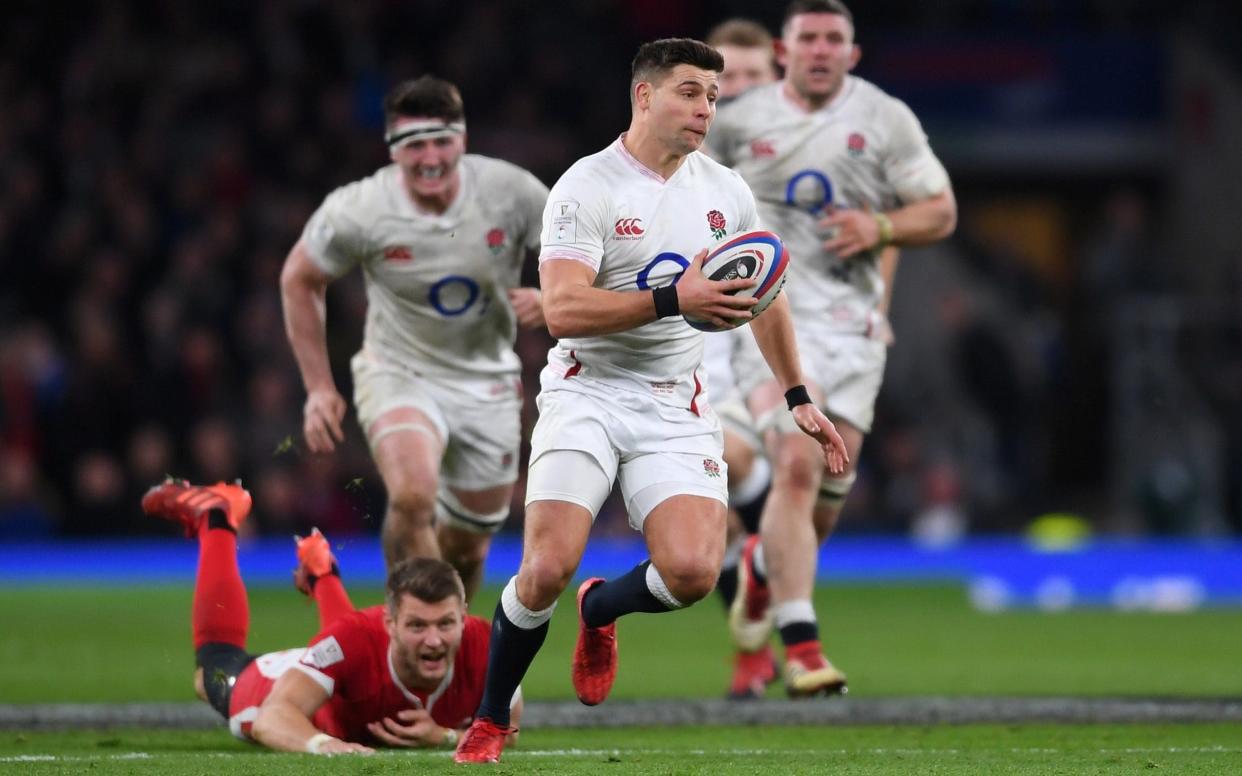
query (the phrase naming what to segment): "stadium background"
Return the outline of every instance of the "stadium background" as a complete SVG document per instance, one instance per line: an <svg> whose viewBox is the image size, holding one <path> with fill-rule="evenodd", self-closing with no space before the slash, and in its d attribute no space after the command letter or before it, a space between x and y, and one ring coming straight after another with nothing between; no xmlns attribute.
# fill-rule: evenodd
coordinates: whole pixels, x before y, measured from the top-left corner
<svg viewBox="0 0 1242 776"><path fill-rule="evenodd" d="M386 163L379 102L395 80L432 71L459 84L466 100L470 150L523 164L550 185L571 161L608 143L626 125L628 64L638 42L665 35L701 35L728 15L750 15L776 29L782 5L674 0L569 4L402 2L271 2L97 2L69 15L32 2L11 6L0 29L0 392L0 541L160 532L135 508L141 490L169 472L201 481L241 477L256 495L256 530L281 537L317 525L331 536L375 533L383 495L355 423L343 450L330 457L300 452L301 385L283 331L276 278L284 255L325 193ZM1242 530L1242 224L1236 217L1242 148L1232 141L1242 123L1238 12L1225 4L1113 0L1025 3L971 1L910 4L882 0L854 8L864 57L856 72L910 102L953 177L962 212L957 234L943 245L905 253L891 315L897 332L875 426L841 533L911 535L947 544L960 534L1018 533L1040 514L1069 512L1102 534L1222 537ZM329 345L340 388L349 390L348 358L359 342L365 301L357 275L329 293ZM529 421L548 337L523 334ZM615 506L601 516L600 533L629 532ZM509 529L520 527L521 487Z"/></svg>

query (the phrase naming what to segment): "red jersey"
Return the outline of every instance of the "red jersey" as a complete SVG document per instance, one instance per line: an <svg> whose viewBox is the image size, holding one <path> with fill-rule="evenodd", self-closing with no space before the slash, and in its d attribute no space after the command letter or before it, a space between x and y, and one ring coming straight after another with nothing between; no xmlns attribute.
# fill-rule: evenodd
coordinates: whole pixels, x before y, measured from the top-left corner
<svg viewBox="0 0 1242 776"><path fill-rule="evenodd" d="M279 676L289 669L301 670L327 691L330 697L311 719L316 728L343 740L371 745L384 745L371 736L365 725L388 716L396 719L399 710L426 708L439 726L459 729L470 722L482 699L491 627L486 620L466 615L461 643L452 665L439 687L429 691L408 689L401 684L389 659L389 636L383 622L384 608L381 604L343 616L313 638L307 647L262 655L245 668L235 683L230 700L230 729L239 738L249 738L251 726L264 699Z"/></svg>

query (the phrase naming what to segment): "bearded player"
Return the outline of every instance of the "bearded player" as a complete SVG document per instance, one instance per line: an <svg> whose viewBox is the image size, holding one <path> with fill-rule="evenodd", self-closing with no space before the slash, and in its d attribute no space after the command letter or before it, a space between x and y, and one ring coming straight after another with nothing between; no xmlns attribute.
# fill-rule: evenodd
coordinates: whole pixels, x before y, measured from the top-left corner
<svg viewBox="0 0 1242 776"><path fill-rule="evenodd" d="M796 0L788 6L777 56L787 73L781 82L752 90L723 109L709 141L717 158L737 169L755 192L761 219L784 239L792 255L787 291L813 399L839 425L853 462L843 473L825 472L814 447L805 443L778 410L781 391L752 351L743 361L750 407L761 427L768 429L775 476L761 519L760 536L744 548L731 622L735 642L742 650L762 649L775 626L785 647L784 681L791 696L844 692L847 678L824 655L812 598L819 545L830 535L855 477L856 459L871 422L885 362L886 344L877 312L886 291L878 260L885 246L924 245L948 237L956 225L956 205L948 176L931 149L918 120L903 103L849 72L860 58L850 11L838 0Z"/></svg>
<svg viewBox="0 0 1242 776"><path fill-rule="evenodd" d="M251 511L251 495L236 484L197 486L171 480L149 490L141 502L144 513L179 524L200 548L192 611L192 628L197 667L194 678L196 693L226 719L233 735L278 750L319 754L370 753L374 746L429 747L456 745L459 729L469 723L482 694L490 627L485 620L466 615L462 583L454 568L440 560L421 558L399 563L388 576L385 605L354 611L325 538L317 532L299 542L295 582L318 603L322 630L306 647L254 656L246 651L249 616L247 596L237 565L236 532ZM512 713L521 715L520 693L515 693Z"/></svg>

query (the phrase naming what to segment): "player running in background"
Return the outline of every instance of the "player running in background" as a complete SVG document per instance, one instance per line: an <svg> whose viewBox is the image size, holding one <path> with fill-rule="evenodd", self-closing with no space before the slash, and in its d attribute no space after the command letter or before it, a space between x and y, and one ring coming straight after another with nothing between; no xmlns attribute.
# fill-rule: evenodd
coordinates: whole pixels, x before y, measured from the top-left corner
<svg viewBox="0 0 1242 776"><path fill-rule="evenodd" d="M579 565L595 515L618 479L633 527L642 532L651 558L618 579L588 578L578 589L579 634L571 674L578 699L591 706L607 698L617 671L616 618L634 612L668 612L706 597L717 581L725 542L726 482L719 422L701 394L702 335L684 322L682 314L724 325L727 318L749 318L754 297L726 295L754 284L752 280L709 282L700 272L706 249L727 229L737 233L757 226L754 198L739 176L697 151L712 124L722 62L719 52L696 40L671 39L643 44L633 62L630 92L632 118L629 130L602 151L577 161L554 186L545 213L540 268L548 330L559 339L543 372L527 482L527 506L523 556L518 574L507 583L495 612L486 690L475 721L459 743L456 760L470 763L497 762L511 723L507 703L544 641L555 604ZM806 399L786 300L779 296L764 315L751 322L751 331L781 384L790 391L792 415L834 470L844 470L844 445L828 420Z"/></svg>
<svg viewBox="0 0 1242 776"><path fill-rule="evenodd" d="M751 540L744 551L731 625L739 648L760 649L776 625L786 651L784 679L788 693L797 696L844 691L847 678L824 657L812 601L818 547L831 533L854 478L858 453L871 422L885 362L886 342L876 334L877 308L886 292L876 259L886 245L922 245L947 237L956 225L956 206L948 176L930 148L918 120L903 103L849 72L859 60L850 11L838 0L795 0L787 9L778 56L786 70L784 81L752 90L723 109L710 141L715 155L741 173L756 194L763 223L783 238L792 256L786 289L813 396L826 413L839 423L853 462L843 473L824 472L814 446L805 443L778 411L782 385L771 380L752 351L743 360L751 409L761 426L773 430L774 481L761 520L761 541Z"/></svg>
<svg viewBox="0 0 1242 776"><path fill-rule="evenodd" d="M465 153L464 109L458 90L448 82L427 76L398 84L385 99L386 137L393 163L369 177L340 188L327 197L288 256L280 279L286 328L308 394L304 414L304 436L311 452L329 452L342 440L346 406L330 371L325 328L326 287L359 264L365 277L368 305L363 347L351 362L357 415L386 488L388 504L383 526L384 555L390 568L407 556L444 557L460 571L469 600L480 584L490 537L506 520L518 463L521 401L520 362L513 349L516 325L543 326L538 290L518 287L521 265L536 247L547 190L532 174L500 160Z"/></svg>
<svg viewBox="0 0 1242 776"><path fill-rule="evenodd" d="M771 478L771 469L751 415L735 378L733 362L749 334L742 327L705 335L703 364L712 405L721 420L723 435L723 457L729 474L729 500L727 544L717 589L727 610L731 608L738 586L738 563L746 537L757 533L759 517ZM752 87L774 82L777 78L772 37L761 24L748 19L734 18L721 23L710 31L705 41L723 56L724 68L720 75L718 106L722 106ZM776 679L775 661L770 647L766 644L756 651L735 651L733 675L727 694L732 699L748 699L762 696L768 684Z"/></svg>
<svg viewBox="0 0 1242 776"><path fill-rule="evenodd" d="M247 596L237 564L236 532L251 511L251 495L238 485L197 486L171 480L149 490L141 502L144 513L180 524L200 548L192 611L196 693L226 719L234 736L280 750L325 754L370 752L372 746L427 747L454 745L481 698L490 630L487 621L466 614L461 580L451 565L437 559L411 559L394 567L387 580L386 604L355 611L342 584L326 539L317 531L298 542L297 585L317 601L322 631L305 647L255 656L246 652L249 615ZM515 694L513 714L520 715L520 695Z"/></svg>
<svg viewBox="0 0 1242 776"><path fill-rule="evenodd" d="M733 359L744 350L743 333L736 329L706 337L704 361L710 385L725 433L725 459L731 473L730 492L729 541L717 589L729 610L733 606L738 584L738 565L747 536L758 533L759 517L771 478L771 468L752 418L734 378ZM759 22L735 17L715 26L705 41L721 52L726 66L720 77L721 90L719 103L721 107L751 87L773 83L778 79L773 38ZM762 697L768 684L776 679L775 661L768 642L753 651L739 649L735 652L733 673L727 696L738 700ZM894 245L883 246L877 262L885 291L878 304L871 335L891 346L894 336L886 318L900 252Z"/></svg>

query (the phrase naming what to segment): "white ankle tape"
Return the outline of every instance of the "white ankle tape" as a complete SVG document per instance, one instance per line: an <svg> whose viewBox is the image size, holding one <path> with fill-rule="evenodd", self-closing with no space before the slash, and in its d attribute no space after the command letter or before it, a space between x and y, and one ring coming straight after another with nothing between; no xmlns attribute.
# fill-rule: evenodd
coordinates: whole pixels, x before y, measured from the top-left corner
<svg viewBox="0 0 1242 776"><path fill-rule="evenodd" d="M531 630L549 621L556 607L556 603L544 610L534 611L529 609L518 599L516 587L516 575L508 582L501 595L501 603L505 616L517 627L526 630Z"/></svg>
<svg viewBox="0 0 1242 776"><path fill-rule="evenodd" d="M684 604L674 597L653 564L648 564L645 574L645 578L648 589L656 599L671 609L677 609L684 608Z"/></svg>
<svg viewBox="0 0 1242 776"><path fill-rule="evenodd" d="M782 602L777 604L772 608L776 627L780 628L796 622L808 622L813 623L817 622L812 602L806 599L801 599Z"/></svg>
<svg viewBox="0 0 1242 776"><path fill-rule="evenodd" d="M752 563L754 568L760 576L766 579L767 575L766 565L764 555L762 541L756 544L752 557Z"/></svg>

